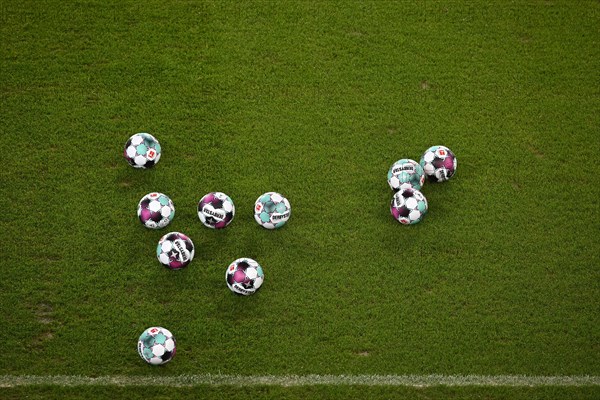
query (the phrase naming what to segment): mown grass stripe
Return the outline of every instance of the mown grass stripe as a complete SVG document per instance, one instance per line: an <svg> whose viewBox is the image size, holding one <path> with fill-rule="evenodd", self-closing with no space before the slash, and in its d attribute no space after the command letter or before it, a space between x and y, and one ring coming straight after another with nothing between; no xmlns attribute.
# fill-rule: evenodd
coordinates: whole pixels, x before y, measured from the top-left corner
<svg viewBox="0 0 600 400"><path fill-rule="evenodd" d="M186 387L205 385L214 386L224 385L237 386L255 386L259 385L291 387L298 386L329 385L346 386L352 385L373 386L394 386L417 387L446 386L481 386L532 387L555 386L569 387L592 386L600 386L600 376L538 376L516 375L302 375L272 375L256 376L204 374L160 377L114 375L94 377L73 375L58 375L52 376L30 375L0 375L0 387L33 386L144 386Z"/></svg>

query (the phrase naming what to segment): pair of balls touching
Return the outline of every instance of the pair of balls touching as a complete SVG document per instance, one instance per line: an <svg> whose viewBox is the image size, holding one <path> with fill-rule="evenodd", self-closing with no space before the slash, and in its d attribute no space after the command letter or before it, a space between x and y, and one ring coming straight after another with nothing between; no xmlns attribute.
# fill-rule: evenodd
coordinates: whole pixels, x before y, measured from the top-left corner
<svg viewBox="0 0 600 400"><path fill-rule="evenodd" d="M416 224L422 220L428 209L427 200L421 191L426 179L432 182L446 182L455 175L457 167L457 159L452 151L444 146L438 145L428 148L423 154L419 163L411 159L401 159L394 163L389 169L387 178L389 186L395 191L390 207L391 214L397 221L405 225Z"/></svg>

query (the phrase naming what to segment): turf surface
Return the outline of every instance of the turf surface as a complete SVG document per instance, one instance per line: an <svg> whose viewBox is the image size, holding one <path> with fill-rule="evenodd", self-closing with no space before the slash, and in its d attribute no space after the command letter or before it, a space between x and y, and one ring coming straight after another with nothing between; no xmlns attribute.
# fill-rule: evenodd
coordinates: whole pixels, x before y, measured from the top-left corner
<svg viewBox="0 0 600 400"><path fill-rule="evenodd" d="M0 173L0 195L3 200L0 297L3 331L2 374L171 375L202 373L249 374L461 374L600 375L599 165L596 161L600 120L600 6L599 2L282 2L203 2L5 1L0 2L0 147L3 151ZM402 227L388 214L391 193L385 179L390 164L401 158L418 159L426 148L437 143L450 147L458 157L458 173L449 183L424 186L430 211L419 226ZM152 324L168 327L178 338L178 357L160 369L143 365L134 348L138 335ZM154 250L159 237L171 229L187 233L196 243L196 259L187 270L173 273L159 266ZM223 282L226 265L238 257L252 257L262 264L267 278L261 291L250 299L233 296ZM237 213L231 227L213 232L200 225L194 209L203 194L219 190L233 197ZM283 229L267 232L254 222L251 209L258 195L271 190L282 192L292 203L292 218ZM174 199L175 221L163 231L145 230L135 218L136 202L149 191L161 191ZM131 134L146 130L161 141L163 155L155 170L134 170L122 159L122 147ZM490 388L482 395L511 397L504 390ZM310 395L312 390L295 388L289 397ZM333 396L350 389L323 388ZM279 389L262 394L279 398Z"/></svg>
<svg viewBox="0 0 600 400"><path fill-rule="evenodd" d="M399 387L391 388L356 386L337 387L319 386L300 388L263 387L243 389L225 386L226 387L203 387L191 389L179 389L155 387L130 389L122 388L67 388L55 387L13 388L5 390L3 399L10 400L20 400L26 397L33 400L53 398L110 399L118 398L137 399L145 399L149 398L162 400L171 399L211 399L220 400L224 398L235 400L252 398L297 399L396 399L500 399L520 400L543 399L559 399L563 398L597 400L597 392L592 388L557 388L553 387L537 388L522 388L518 389L501 387L487 388L448 388L444 387L430 388L407 388Z"/></svg>

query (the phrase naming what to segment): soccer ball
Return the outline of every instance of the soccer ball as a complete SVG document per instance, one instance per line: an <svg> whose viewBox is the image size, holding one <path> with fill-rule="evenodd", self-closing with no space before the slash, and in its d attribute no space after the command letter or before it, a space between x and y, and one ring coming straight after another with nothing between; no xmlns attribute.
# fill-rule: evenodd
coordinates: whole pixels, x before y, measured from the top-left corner
<svg viewBox="0 0 600 400"><path fill-rule="evenodd" d="M267 229L273 229L278 228L284 225L290 217L291 213L291 207L289 201L279 193L273 192L267 192L258 198L255 203L254 212L254 216L257 223Z"/></svg>
<svg viewBox="0 0 600 400"><path fill-rule="evenodd" d="M124 149L124 156L130 165L136 168L151 168L158 162L161 156L161 147L157 139L149 133L137 133L129 138Z"/></svg>
<svg viewBox="0 0 600 400"><path fill-rule="evenodd" d="M262 268L255 260L248 258L241 258L232 262L227 269L226 274L226 281L229 288L233 293L240 295L252 295L260 288L264 280L264 274Z"/></svg>
<svg viewBox="0 0 600 400"><path fill-rule="evenodd" d="M426 150L420 160L420 164L429 180L433 182L441 182L449 180L456 172L457 166L457 160L453 152L445 146L433 146Z"/></svg>
<svg viewBox="0 0 600 400"><path fill-rule="evenodd" d="M137 215L146 228L156 229L164 228L173 220L175 212L174 204L169 197L161 193L154 192L146 195L141 199L138 205Z"/></svg>
<svg viewBox="0 0 600 400"><path fill-rule="evenodd" d="M176 343L175 339L170 331L161 327L152 327L145 330L139 338L137 347L139 355L143 360L152 365L159 365L167 363L175 356L176 350Z"/></svg>
<svg viewBox="0 0 600 400"><path fill-rule="evenodd" d="M202 197L198 204L198 216L201 222L207 227L215 229L221 229L227 227L233 219L235 214L235 207L230 197L221 192L211 192Z"/></svg>
<svg viewBox="0 0 600 400"><path fill-rule="evenodd" d="M170 232L163 236L159 241L157 247L157 257L161 264L170 269L175 270L181 269L188 266L193 259L195 250L194 245L190 238L179 232Z"/></svg>
<svg viewBox="0 0 600 400"><path fill-rule="evenodd" d="M424 183L425 177L423 169L419 163L411 159L401 159L394 163L390 168L388 172L388 183L391 188L396 191L406 188L412 188L420 190Z"/></svg>
<svg viewBox="0 0 600 400"><path fill-rule="evenodd" d="M390 209L391 213L397 221L403 224L415 224L421 221L428 209L428 204L426 198L419 190L410 188L402 189L395 193L392 199Z"/></svg>

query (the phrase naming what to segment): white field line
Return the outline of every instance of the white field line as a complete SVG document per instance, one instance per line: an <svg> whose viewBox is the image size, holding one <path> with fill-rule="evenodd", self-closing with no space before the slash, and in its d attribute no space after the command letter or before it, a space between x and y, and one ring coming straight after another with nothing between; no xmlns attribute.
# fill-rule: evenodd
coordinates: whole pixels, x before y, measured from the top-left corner
<svg viewBox="0 0 600 400"><path fill-rule="evenodd" d="M257 376L206 374L156 377L142 376L113 375L93 377L74 375L0 375L0 387L5 388L20 386L112 386L125 387L144 386L189 387L204 385L213 386L229 385L234 386L255 386L259 385L288 387L322 385L328 385L347 386L351 385L374 386L428 387L437 386L469 386L492 387L496 386L513 387L535 387L556 386L569 387L592 386L600 386L600 376L538 376L516 375L362 375L271 375Z"/></svg>

